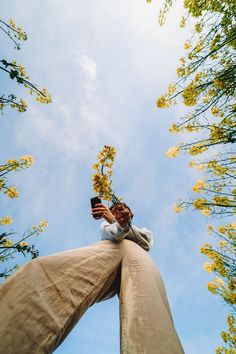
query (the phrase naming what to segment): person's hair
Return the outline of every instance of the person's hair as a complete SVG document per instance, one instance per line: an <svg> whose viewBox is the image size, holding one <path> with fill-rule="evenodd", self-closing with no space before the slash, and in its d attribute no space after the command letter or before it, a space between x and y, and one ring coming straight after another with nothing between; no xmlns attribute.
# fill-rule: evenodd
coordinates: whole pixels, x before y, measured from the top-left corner
<svg viewBox="0 0 236 354"><path fill-rule="evenodd" d="M125 203L122 202L119 204L125 207L129 210L131 215L131 219L132 219L134 215L129 206ZM117 206L118 205L114 205L114 204L110 206L109 210L112 211L113 208Z"/></svg>

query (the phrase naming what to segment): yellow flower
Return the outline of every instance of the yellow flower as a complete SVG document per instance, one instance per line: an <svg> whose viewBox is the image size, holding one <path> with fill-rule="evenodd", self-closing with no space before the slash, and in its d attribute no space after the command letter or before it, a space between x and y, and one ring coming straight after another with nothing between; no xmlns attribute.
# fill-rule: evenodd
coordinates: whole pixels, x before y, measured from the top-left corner
<svg viewBox="0 0 236 354"><path fill-rule="evenodd" d="M48 227L48 221L44 219L40 221L38 225L32 226L32 229L35 231L35 235L37 236L40 234L38 233L44 232L46 227Z"/></svg>
<svg viewBox="0 0 236 354"><path fill-rule="evenodd" d="M5 239L3 243L2 244L3 247L10 247L15 243L13 241L9 239Z"/></svg>
<svg viewBox="0 0 236 354"><path fill-rule="evenodd" d="M199 181L198 179L196 183L192 188L192 190L196 193L200 193L202 189L206 188L207 185L203 179L199 179Z"/></svg>
<svg viewBox="0 0 236 354"><path fill-rule="evenodd" d="M16 25L14 21L12 20L14 19L9 19L9 23L12 28L15 29L16 29Z"/></svg>
<svg viewBox="0 0 236 354"><path fill-rule="evenodd" d="M173 158L178 156L180 152L179 147L177 146L175 146L173 147L167 150L169 151L166 152L166 156L170 158Z"/></svg>
<svg viewBox="0 0 236 354"><path fill-rule="evenodd" d="M189 148L188 153L191 155L196 155L201 153L207 150L208 148L208 147L200 145L201 144L195 144L197 145L193 145Z"/></svg>
<svg viewBox="0 0 236 354"><path fill-rule="evenodd" d="M208 225L208 227L207 228L209 233L213 232L214 230L214 226L212 225Z"/></svg>
<svg viewBox="0 0 236 354"><path fill-rule="evenodd" d="M224 287L225 283L221 278L217 277L215 277L215 281L216 285L221 286L219 287Z"/></svg>
<svg viewBox="0 0 236 354"><path fill-rule="evenodd" d="M22 241L19 243L20 247L23 247L21 248L28 246L29 245L28 242L24 241Z"/></svg>
<svg viewBox="0 0 236 354"><path fill-rule="evenodd" d="M217 292L217 285L213 282L209 282L208 285L208 289L212 294L216 294Z"/></svg>
<svg viewBox="0 0 236 354"><path fill-rule="evenodd" d="M26 77L27 75L25 68L22 64L18 64L18 67L20 71L20 75Z"/></svg>
<svg viewBox="0 0 236 354"><path fill-rule="evenodd" d="M8 216L4 218L0 218L0 225L10 225L11 224L13 220L12 221L12 217Z"/></svg>
<svg viewBox="0 0 236 354"><path fill-rule="evenodd" d="M19 159L21 160L24 167L28 168L32 166L32 164L36 163L35 162L34 157L29 155L24 155L26 156L23 156Z"/></svg>
<svg viewBox="0 0 236 354"><path fill-rule="evenodd" d="M7 194L10 198L15 198L19 196L19 193L14 186L9 186L11 187L8 187L6 191L3 193Z"/></svg>
<svg viewBox="0 0 236 354"><path fill-rule="evenodd" d="M182 205L180 205L174 204L173 207L174 212L179 213L183 211L184 210L184 206Z"/></svg>
<svg viewBox="0 0 236 354"><path fill-rule="evenodd" d="M177 133L181 132L181 130L178 126L178 125L174 123L174 125L173 123L169 129L169 132L172 133Z"/></svg>
<svg viewBox="0 0 236 354"><path fill-rule="evenodd" d="M203 171L204 169L205 171L205 165L203 164L197 164L196 168L199 170Z"/></svg>
<svg viewBox="0 0 236 354"><path fill-rule="evenodd" d="M203 265L204 270L208 272L213 272L215 269L214 265L211 263L205 262Z"/></svg>
<svg viewBox="0 0 236 354"><path fill-rule="evenodd" d="M27 108L27 106L26 101L21 98L20 101L19 106L13 107L14 108L18 108L16 109L20 112L25 112Z"/></svg>
<svg viewBox="0 0 236 354"><path fill-rule="evenodd" d="M184 103L187 106L193 106L197 103L197 99L198 95L197 88L194 82L191 82L183 91L182 95Z"/></svg>
<svg viewBox="0 0 236 354"><path fill-rule="evenodd" d="M215 196L212 198L213 200L216 204L216 205L225 206L229 205L230 201L228 197L226 196Z"/></svg>
<svg viewBox="0 0 236 354"><path fill-rule="evenodd" d="M229 226L231 229L236 230L236 223L230 223Z"/></svg>
<svg viewBox="0 0 236 354"><path fill-rule="evenodd" d="M177 89L176 85L172 84L169 84L168 89L168 96L169 96L173 95L176 91Z"/></svg>
<svg viewBox="0 0 236 354"><path fill-rule="evenodd" d="M208 208L203 208L202 210L201 208L201 213L205 216L209 216L211 214L211 210Z"/></svg>
<svg viewBox="0 0 236 354"><path fill-rule="evenodd" d="M165 95L163 95L163 96L157 99L156 104L158 108L169 108L171 105L171 100Z"/></svg>
<svg viewBox="0 0 236 354"><path fill-rule="evenodd" d="M182 19L181 17L180 28L184 28L186 24L186 19L183 15Z"/></svg>
<svg viewBox="0 0 236 354"><path fill-rule="evenodd" d="M14 170L18 170L20 164L18 163L20 162L15 159L8 159L7 162L10 166L9 167Z"/></svg>
<svg viewBox="0 0 236 354"><path fill-rule="evenodd" d="M193 205L195 208L200 210L204 208L205 208L205 204L208 202L204 199L202 198L196 198L198 199L194 200Z"/></svg>
<svg viewBox="0 0 236 354"><path fill-rule="evenodd" d="M189 41L186 41L184 45L184 49L186 50L190 49L192 45L191 44Z"/></svg>
<svg viewBox="0 0 236 354"><path fill-rule="evenodd" d="M41 90L42 94L38 95L39 96L35 99L38 101L43 104L47 104L52 102L52 97L49 93L45 87Z"/></svg>
<svg viewBox="0 0 236 354"><path fill-rule="evenodd" d="M226 242L228 241L219 241L219 245L221 249L222 247L222 249L226 247L228 243Z"/></svg>
<svg viewBox="0 0 236 354"><path fill-rule="evenodd" d="M219 111L219 108L215 106L211 108L211 113L214 115L218 115Z"/></svg>
<svg viewBox="0 0 236 354"><path fill-rule="evenodd" d="M227 227L225 226L219 226L218 229L219 233L224 234L227 232Z"/></svg>

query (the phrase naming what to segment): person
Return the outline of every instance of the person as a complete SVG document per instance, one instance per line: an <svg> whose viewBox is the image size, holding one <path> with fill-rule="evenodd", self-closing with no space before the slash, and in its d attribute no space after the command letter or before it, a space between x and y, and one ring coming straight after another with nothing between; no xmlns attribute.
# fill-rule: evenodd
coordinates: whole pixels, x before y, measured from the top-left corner
<svg viewBox="0 0 236 354"><path fill-rule="evenodd" d="M132 216L131 210L125 205L113 207L109 210L106 206L100 204L91 212L95 216L105 221L101 224L102 240L87 246L37 258L27 263L5 281L0 287L0 353L9 354L48 354L53 352L64 340L89 307L97 302L108 299L115 295L119 297L120 325L120 354L183 354L184 352L176 331L174 325L163 281L157 268L147 251L152 243L150 231L139 229L131 224Z"/></svg>
<svg viewBox="0 0 236 354"><path fill-rule="evenodd" d="M95 208L91 210L92 215L98 220L103 218L104 220L101 225L100 231L102 240L120 241L124 239L128 239L131 240L139 245L148 252L152 247L154 242L153 241L152 232L144 227L141 229L130 223L134 215L128 205L124 203L117 205L113 205L109 208L102 203L98 203Z"/></svg>

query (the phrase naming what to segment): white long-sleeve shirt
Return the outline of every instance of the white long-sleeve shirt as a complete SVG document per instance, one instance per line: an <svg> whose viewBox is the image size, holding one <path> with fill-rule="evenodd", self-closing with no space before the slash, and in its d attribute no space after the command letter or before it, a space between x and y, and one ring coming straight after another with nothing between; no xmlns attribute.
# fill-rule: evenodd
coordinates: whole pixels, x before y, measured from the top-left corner
<svg viewBox="0 0 236 354"><path fill-rule="evenodd" d="M100 229L102 240L122 241L125 238L133 241L140 245L141 247L147 251L151 250L150 249L153 245L153 241L152 232L149 230L145 228L139 228L132 224L132 230L128 225L124 228L122 228L116 221L112 223L111 224L106 221L103 221Z"/></svg>

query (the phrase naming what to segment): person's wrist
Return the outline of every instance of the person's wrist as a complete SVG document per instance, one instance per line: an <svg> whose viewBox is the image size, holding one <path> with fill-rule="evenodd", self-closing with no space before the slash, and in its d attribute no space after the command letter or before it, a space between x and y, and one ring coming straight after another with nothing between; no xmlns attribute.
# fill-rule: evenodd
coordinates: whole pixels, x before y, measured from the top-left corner
<svg viewBox="0 0 236 354"><path fill-rule="evenodd" d="M117 221L118 226L118 230L119 229L122 231L128 231L129 229L129 224L121 224L118 222Z"/></svg>

